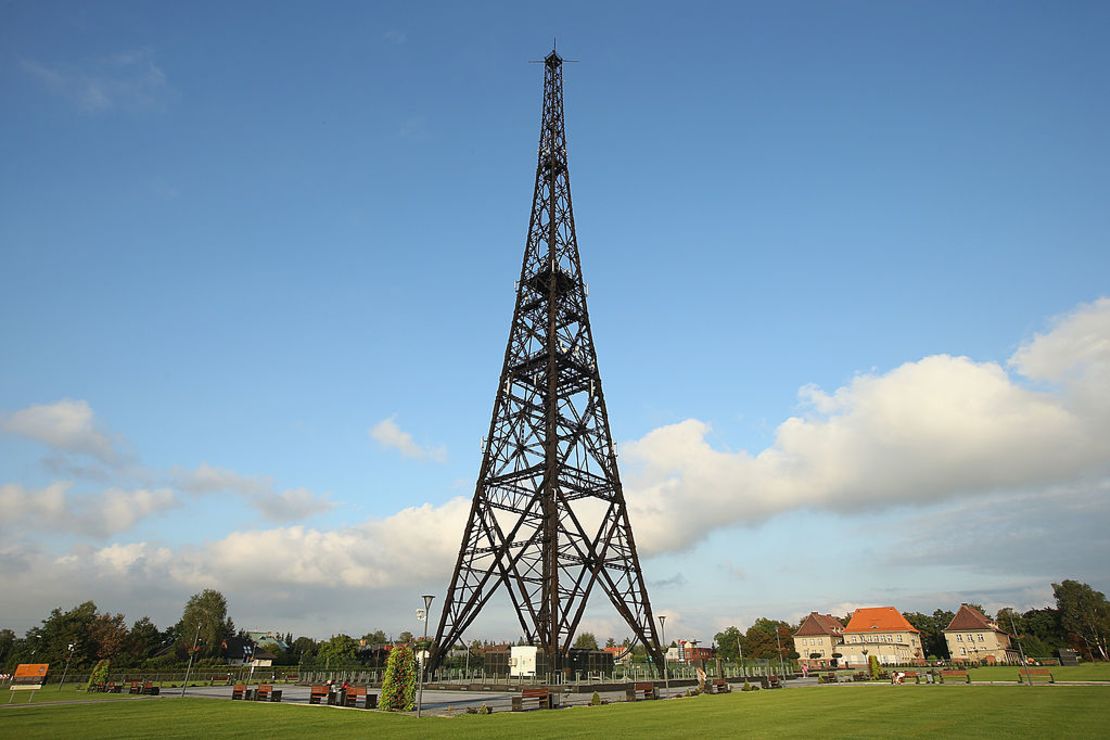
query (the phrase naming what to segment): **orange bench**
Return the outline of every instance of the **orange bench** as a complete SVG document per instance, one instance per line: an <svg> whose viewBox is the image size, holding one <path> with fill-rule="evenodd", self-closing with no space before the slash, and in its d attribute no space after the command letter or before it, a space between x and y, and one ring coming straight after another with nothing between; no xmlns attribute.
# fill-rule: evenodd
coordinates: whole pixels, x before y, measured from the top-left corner
<svg viewBox="0 0 1110 740"><path fill-rule="evenodd" d="M246 685L241 683L239 684L235 684L231 696L232 700L243 700L245 695L246 689Z"/></svg>
<svg viewBox="0 0 1110 740"><path fill-rule="evenodd" d="M959 670L943 670L941 673L941 682L946 683L948 678L964 678L964 683L969 684L971 683L970 675L967 671Z"/></svg>
<svg viewBox="0 0 1110 740"><path fill-rule="evenodd" d="M282 697L282 690L274 690L272 684L261 684L255 692L254 699L258 701L280 702Z"/></svg>
<svg viewBox="0 0 1110 740"><path fill-rule="evenodd" d="M1051 671L1045 668L1023 668L1019 670L1019 683L1026 681L1031 684L1036 680L1045 680L1049 683L1054 683L1054 677Z"/></svg>
<svg viewBox="0 0 1110 740"><path fill-rule="evenodd" d="M329 688L325 685L313 685L310 690L309 704L320 704L322 701L326 704L329 694Z"/></svg>

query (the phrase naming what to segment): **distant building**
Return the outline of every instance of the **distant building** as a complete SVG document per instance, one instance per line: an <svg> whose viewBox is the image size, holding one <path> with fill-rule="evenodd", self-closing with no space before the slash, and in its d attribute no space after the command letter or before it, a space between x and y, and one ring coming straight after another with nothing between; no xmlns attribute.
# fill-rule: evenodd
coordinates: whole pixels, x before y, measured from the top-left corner
<svg viewBox="0 0 1110 740"><path fill-rule="evenodd" d="M963 603L950 623L943 631L952 661L960 662L1013 663L1020 663L1020 656L1017 650L1012 647L1011 636L977 609Z"/></svg>
<svg viewBox="0 0 1110 740"><path fill-rule="evenodd" d="M893 665L924 664L920 631L913 627L895 607L886 606L856 609L843 631L842 664L854 666L867 666L871 656L875 656L881 664Z"/></svg>
<svg viewBox="0 0 1110 740"><path fill-rule="evenodd" d="M844 652L839 648L843 643L844 626L835 616L811 612L801 623L793 637L794 649L800 656L799 662L810 668L821 668L836 667L840 662L832 654Z"/></svg>
<svg viewBox="0 0 1110 740"><path fill-rule="evenodd" d="M702 661L707 661L716 657L716 652L713 648L699 647L697 641L677 640L674 646L667 649L664 658L669 662L692 664Z"/></svg>
<svg viewBox="0 0 1110 740"><path fill-rule="evenodd" d="M632 662L632 649L628 646L616 646L612 647L604 647L603 651L613 656L614 664L621 665L626 665Z"/></svg>
<svg viewBox="0 0 1110 740"><path fill-rule="evenodd" d="M280 650L284 651L288 650L290 646L286 643L284 634L276 631L248 630L244 634L257 645L272 643Z"/></svg>

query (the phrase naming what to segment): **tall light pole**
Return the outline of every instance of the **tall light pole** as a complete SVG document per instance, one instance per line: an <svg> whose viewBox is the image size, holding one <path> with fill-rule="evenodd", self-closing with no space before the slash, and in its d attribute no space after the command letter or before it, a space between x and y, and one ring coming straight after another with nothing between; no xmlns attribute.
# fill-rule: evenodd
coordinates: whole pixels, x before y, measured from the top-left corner
<svg viewBox="0 0 1110 740"><path fill-rule="evenodd" d="M1012 609L1009 615L1011 623L1011 627L1015 638L1018 644L1019 652L1021 659L1022 666L1021 670L1029 671L1022 644L1018 635L1013 617L1013 613ZM1032 677L1030 674L1026 673L1029 685L1034 686ZM1019 669L1019 677L1021 672Z"/></svg>
<svg viewBox="0 0 1110 740"><path fill-rule="evenodd" d="M68 651L66 663L62 678L59 684L59 691L61 691L65 680L76 643L73 642L68 644Z"/></svg>
<svg viewBox="0 0 1110 740"><path fill-rule="evenodd" d="M665 639L664 622L665 624L666 615L659 615L658 619L660 623L660 630L661 650L663 662L663 671L665 682L665 688L669 689L669 676L667 662L667 648Z"/></svg>
<svg viewBox="0 0 1110 740"><path fill-rule="evenodd" d="M740 666L741 675L745 675L744 670L742 652L742 648L739 631L737 631L738 658Z"/></svg>
<svg viewBox="0 0 1110 740"><path fill-rule="evenodd" d="M201 629L202 623L198 621L194 642L190 653L190 657L184 682L182 687L181 698L185 696L192 665L197 650L197 646L199 642L199 633Z"/></svg>
<svg viewBox="0 0 1110 740"><path fill-rule="evenodd" d="M424 634L422 646L422 650L430 654L427 650L427 640L428 624L431 604L434 599L434 595L423 595L423 600L425 605L423 613L424 629ZM419 684L417 702L417 717L420 718L422 710L422 701L423 679L426 662L422 659L419 663Z"/></svg>
<svg viewBox="0 0 1110 740"><path fill-rule="evenodd" d="M776 624L776 639L777 647L780 659L780 673L783 678L785 678L785 672L780 635L781 625Z"/></svg>

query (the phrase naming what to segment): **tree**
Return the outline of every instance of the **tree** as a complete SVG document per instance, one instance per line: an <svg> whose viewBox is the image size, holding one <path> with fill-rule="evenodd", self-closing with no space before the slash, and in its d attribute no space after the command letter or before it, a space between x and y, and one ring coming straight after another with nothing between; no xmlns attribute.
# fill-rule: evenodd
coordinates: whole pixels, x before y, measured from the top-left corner
<svg viewBox="0 0 1110 740"><path fill-rule="evenodd" d="M7 672L6 667L13 656L16 644L16 635L14 631L5 628L0 630L0 672Z"/></svg>
<svg viewBox="0 0 1110 740"><path fill-rule="evenodd" d="M903 614L913 627L919 630L922 644L923 657L932 655L944 658L949 657L947 642L943 631L951 622L955 615L952 611L935 610L931 615L917 612L907 612Z"/></svg>
<svg viewBox="0 0 1110 740"><path fill-rule="evenodd" d="M368 645L383 645L388 642L386 634L380 629L366 633L362 638L366 643Z"/></svg>
<svg viewBox="0 0 1110 740"><path fill-rule="evenodd" d="M406 630L404 631L398 636L397 643L408 644L414 642L414 637L412 633Z"/></svg>
<svg viewBox="0 0 1110 740"><path fill-rule="evenodd" d="M179 653L187 655L192 648L199 631L198 655L205 657L218 657L221 652L221 643L226 639L235 635L234 622L227 616L228 606L226 598L218 591L211 589L206 589L200 593L194 595L186 602L181 619L175 627Z"/></svg>
<svg viewBox="0 0 1110 740"><path fill-rule="evenodd" d="M127 650L129 633L122 613L111 615L104 613L96 615L89 628L89 637L95 647L95 654L98 659L111 659Z"/></svg>
<svg viewBox="0 0 1110 740"><path fill-rule="evenodd" d="M125 653L132 663L137 663L153 655L161 646L164 638L162 634L149 618L145 616L135 621L130 630Z"/></svg>
<svg viewBox="0 0 1110 740"><path fill-rule="evenodd" d="M295 639L291 645L291 655L298 663L301 658L309 658L315 656L318 648L315 640L306 636L302 636Z"/></svg>
<svg viewBox="0 0 1110 740"><path fill-rule="evenodd" d="M328 640L320 643L317 650L317 660L323 660L330 665L340 665L355 661L358 644L355 639L345 634L334 635Z"/></svg>
<svg viewBox="0 0 1110 740"><path fill-rule="evenodd" d="M613 637L609 637L606 641L605 646L607 648L612 648L617 646L616 641Z"/></svg>
<svg viewBox="0 0 1110 740"><path fill-rule="evenodd" d="M739 629L735 626L731 626L716 634L713 641L716 643L719 657L728 662L738 662L740 658L740 652L743 640L743 635ZM747 651L745 649L745 657L752 657L747 655Z"/></svg>
<svg viewBox="0 0 1110 740"><path fill-rule="evenodd" d="M595 635L590 632L583 632L579 634L574 643L575 648L591 650L598 650L598 644Z"/></svg>
<svg viewBox="0 0 1110 740"><path fill-rule="evenodd" d="M1086 646L1086 651L1090 656L1107 660L1110 656L1107 651L1107 640L1110 633L1110 604L1103 593L1095 590L1087 584L1072 580L1065 580L1058 584L1052 584L1063 628L1068 634L1076 636Z"/></svg>
<svg viewBox="0 0 1110 740"><path fill-rule="evenodd" d="M390 651L379 700L379 707L389 711L411 711L415 705L416 677L416 664L412 649L406 644L398 644Z"/></svg>
<svg viewBox="0 0 1110 740"><path fill-rule="evenodd" d="M746 632L744 643L744 659L757 659L778 660L780 656L779 648L781 644L783 658L790 647L790 635L793 631L786 622L759 617ZM784 644L782 634L786 635Z"/></svg>

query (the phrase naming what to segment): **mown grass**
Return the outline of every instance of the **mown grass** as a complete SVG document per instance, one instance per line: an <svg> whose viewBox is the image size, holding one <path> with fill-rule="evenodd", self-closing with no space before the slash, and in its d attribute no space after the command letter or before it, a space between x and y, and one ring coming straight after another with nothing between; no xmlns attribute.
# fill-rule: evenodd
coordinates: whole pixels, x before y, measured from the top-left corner
<svg viewBox="0 0 1110 740"><path fill-rule="evenodd" d="M38 705L0 710L0 736L27 738L98 738L285 737L298 738L318 734L334 738L374 735L391 738L486 738L687 737L694 735L725 737L747 734L762 737L940 737L993 738L1014 734L1041 737L1105 737L1110 721L1110 687L886 686L820 687L649 702L486 716L428 717L418 721L414 717L305 705L257 704L217 700L165 698L132 702Z"/></svg>
<svg viewBox="0 0 1110 740"><path fill-rule="evenodd" d="M66 683L61 688L56 684L51 684L42 689L32 692L25 690L11 692L7 687L3 687L2 696L0 703L6 703L10 699L12 704L69 702L78 701L110 701L124 699L135 699L136 697L128 694L126 686L121 694L103 693L85 693L85 683Z"/></svg>
<svg viewBox="0 0 1110 740"><path fill-rule="evenodd" d="M1110 682L1110 663L1085 663L1077 666L1049 666L1043 667L1053 673L1055 679L1062 681L1105 681ZM1019 666L986 666L969 670L973 681L1017 681Z"/></svg>

